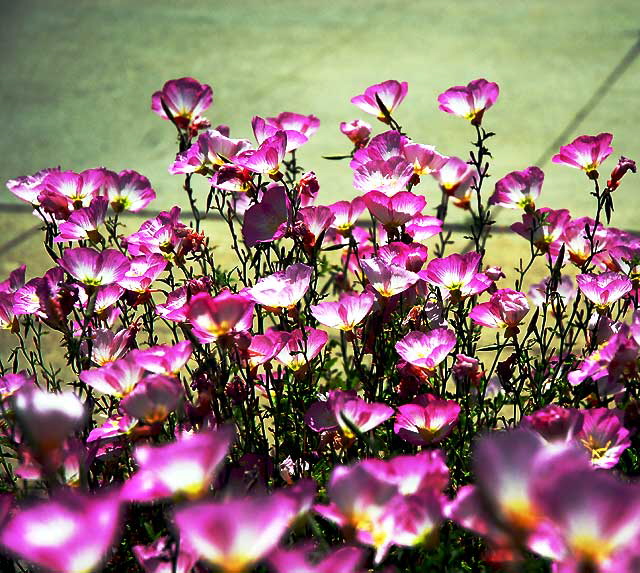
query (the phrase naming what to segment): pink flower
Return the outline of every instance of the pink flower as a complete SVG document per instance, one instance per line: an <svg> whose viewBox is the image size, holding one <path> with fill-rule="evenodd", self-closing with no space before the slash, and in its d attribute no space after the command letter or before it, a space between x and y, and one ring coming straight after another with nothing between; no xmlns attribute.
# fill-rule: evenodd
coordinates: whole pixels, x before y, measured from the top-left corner
<svg viewBox="0 0 640 573"><path fill-rule="evenodd" d="M137 419L127 415L114 415L106 420L102 425L95 428L90 432L86 442L89 444L103 440L110 441L118 437L128 435L139 424Z"/></svg>
<svg viewBox="0 0 640 573"><path fill-rule="evenodd" d="M274 123L255 115L252 121L252 126L254 134L259 145L263 143L266 139L271 137L280 131L286 135L286 152L290 152L296 150L308 141L308 137L302 133L296 130L281 128Z"/></svg>
<svg viewBox="0 0 640 573"><path fill-rule="evenodd" d="M247 355L250 367L255 368L260 365L269 362L273 359L282 351L289 340L290 334L286 332L277 331L269 328L263 335L255 335L251 338L251 342L247 350Z"/></svg>
<svg viewBox="0 0 640 573"><path fill-rule="evenodd" d="M193 329L193 334L204 344L211 342L219 338L248 330L251 326L253 316L254 304L246 294L235 294L226 289L213 298L206 292L195 294L188 305L187 318Z"/></svg>
<svg viewBox="0 0 640 573"><path fill-rule="evenodd" d="M60 224L59 229L60 234L54 239L54 242L60 242L80 240L90 240L95 243L99 242L100 238L98 227L104 223L108 206L108 201L102 197L96 197L91 202L90 207L80 208L72 213L67 221Z"/></svg>
<svg viewBox="0 0 640 573"><path fill-rule="evenodd" d="M425 445L437 443L448 436L457 422L460 410L460 406L454 400L442 400L428 393L417 398L414 403L399 406L393 431L401 438L415 445Z"/></svg>
<svg viewBox="0 0 640 573"><path fill-rule="evenodd" d="M630 433L623 425L623 413L619 410L610 410L606 408L581 410L583 423L580 431L575 438L587 449L594 467L605 469L613 468L618 462L623 452L631 446Z"/></svg>
<svg viewBox="0 0 640 573"><path fill-rule="evenodd" d="M570 213L567 209L554 210L547 208L540 208L534 214L524 213L522 217L522 222L517 222L510 226L512 230L531 242L544 253L549 253L555 257L558 253L560 249L560 240L570 220Z"/></svg>
<svg viewBox="0 0 640 573"><path fill-rule="evenodd" d="M310 137L316 133L320 125L320 120L313 114L307 115L291 112L281 112L278 116L266 118L266 120L269 124L282 130L292 130L301 133L307 137Z"/></svg>
<svg viewBox="0 0 640 573"><path fill-rule="evenodd" d="M349 122L340 122L340 131L349 138L349 139L356 147L360 148L365 146L369 140L372 128L371 125L366 122L357 119Z"/></svg>
<svg viewBox="0 0 640 573"><path fill-rule="evenodd" d="M176 409L181 400L183 391L179 381L173 378L161 375L152 375L144 378L136 385L134 389L123 398L120 404L122 411L135 418L141 419L150 424L163 422L172 411Z"/></svg>
<svg viewBox="0 0 640 573"><path fill-rule="evenodd" d="M364 201L360 196L350 201L339 201L328 206L331 210L335 217L332 227L336 229L341 235L348 235L354 227L357 220L367 206Z"/></svg>
<svg viewBox="0 0 640 573"><path fill-rule="evenodd" d="M112 179L112 184L106 186L106 196L113 210L117 213L124 211L138 212L148 206L150 202L156 198L156 194L151 185L148 179L137 172L132 170L123 170Z"/></svg>
<svg viewBox="0 0 640 573"><path fill-rule="evenodd" d="M148 546L140 545L133 546L132 551L139 563L146 573L190 573L195 565L199 557L195 551L182 541L179 545L178 554L176 561L176 567L174 572L173 565L173 550L168 536L159 538Z"/></svg>
<svg viewBox="0 0 640 573"><path fill-rule="evenodd" d="M59 261L60 266L79 282L91 287L116 283L124 277L129 268L130 263L128 259L117 250L109 249L99 252L93 249L80 247L72 249L66 249L62 257Z"/></svg>
<svg viewBox="0 0 640 573"><path fill-rule="evenodd" d="M17 373L6 373L4 376L0 377L0 400L3 400L13 395L24 386L30 386L34 384L35 378L31 376L25 371L22 371Z"/></svg>
<svg viewBox="0 0 640 573"><path fill-rule="evenodd" d="M401 226L412 220L415 216L419 215L426 204L426 200L423 196L414 194L407 191L402 191L390 196L378 191L369 191L363 198L366 205L371 215L379 221L387 230L396 228Z"/></svg>
<svg viewBox="0 0 640 573"><path fill-rule="evenodd" d="M116 333L108 329L97 329L92 336L91 357L93 363L99 366L116 361L116 360L125 356L130 349L135 339L135 328L122 329ZM82 348L83 352L88 352L88 346Z"/></svg>
<svg viewBox="0 0 640 573"><path fill-rule="evenodd" d="M10 179L5 183L10 192L23 201L35 205L39 205L38 196L43 188L43 181L51 172L60 172L60 167L55 168L47 168L37 172L32 175L22 176L15 179Z"/></svg>
<svg viewBox="0 0 640 573"><path fill-rule="evenodd" d="M328 334L324 331L306 327L304 333L299 328L293 331L281 351L277 354L276 359L282 364L295 372L303 371L325 346L328 340Z"/></svg>
<svg viewBox="0 0 640 573"><path fill-rule="evenodd" d="M585 171L588 176L597 178L597 167L614 151L610 145L613 137L611 133L602 133L596 136L590 136L584 135L577 138L569 144L560 148L560 153L555 155L552 159L554 163L567 165Z"/></svg>
<svg viewBox="0 0 640 573"><path fill-rule="evenodd" d="M105 183L105 178L110 172L98 169L90 169L79 174L72 171L51 171L44 179L41 186L41 191L38 200L41 204L46 200L56 202L56 198L62 199L61 208L69 210L74 208L87 207L95 197L99 195Z"/></svg>
<svg viewBox="0 0 640 573"><path fill-rule="evenodd" d="M254 246L260 243L271 242L285 236L288 229L288 223L290 215L291 207L285 188L279 185L273 185L265 190L261 200L246 210L242 227L243 238L248 246Z"/></svg>
<svg viewBox="0 0 640 573"><path fill-rule="evenodd" d="M505 208L516 209L520 208L530 212L535 208L535 201L539 197L544 178L544 174L542 170L534 166L521 171L515 171L510 173L501 179L496 183L495 190L489 201L489 205L498 205Z"/></svg>
<svg viewBox="0 0 640 573"><path fill-rule="evenodd" d="M310 307L311 313L321 324L327 326L345 331L352 331L358 324L364 320L371 310L376 296L370 292L364 292L359 294L344 294L337 302L322 302L317 305Z"/></svg>
<svg viewBox="0 0 640 573"><path fill-rule="evenodd" d="M278 548L269 554L268 560L277 573L365 573L364 563L366 555L362 548L345 546L333 549L319 561L312 559L313 555L311 551L312 547L304 547L290 549Z"/></svg>
<svg viewBox="0 0 640 573"><path fill-rule="evenodd" d="M303 240L304 245L309 248L319 244L318 240L324 237L324 234L334 222L335 216L328 207L320 206L312 206L299 209L298 214L298 219L296 223L295 231Z"/></svg>
<svg viewBox="0 0 640 573"><path fill-rule="evenodd" d="M455 86L449 89L438 96L439 109L448 113L470 120L473 125L480 125L485 111L491 107L498 98L499 92L499 88L497 84L481 78L470 82L467 86Z"/></svg>
<svg viewBox="0 0 640 573"><path fill-rule="evenodd" d="M14 307L14 301L15 295L11 293L0 293L0 330L9 330L14 333L19 332L19 324L15 316Z"/></svg>
<svg viewBox="0 0 640 573"><path fill-rule="evenodd" d="M427 266L426 270L420 273L420 277L427 282L448 292L451 296L461 299L483 292L489 288L493 283L485 274L478 272L478 266L482 257L479 253L471 252L464 254L453 254L443 258L432 259Z"/></svg>
<svg viewBox="0 0 640 573"><path fill-rule="evenodd" d="M364 93L351 99L351 102L365 112L375 116L382 121L385 120L385 115L382 111L377 101L376 95L391 115L394 110L404 99L408 90L408 86L407 82L400 82L393 80L389 80L382 83L373 85L367 88Z"/></svg>
<svg viewBox="0 0 640 573"><path fill-rule="evenodd" d="M388 298L405 291L414 285L419 280L419 276L415 273L395 264L388 264L379 258L365 259L360 261L360 265L364 273L374 289L383 297Z"/></svg>
<svg viewBox="0 0 640 573"><path fill-rule="evenodd" d="M433 146L420 144L411 142L404 145L403 150L404 156L407 161L412 164L414 170L414 174L420 176L432 174L440 170L447 162L449 158L438 153Z"/></svg>
<svg viewBox="0 0 640 573"><path fill-rule="evenodd" d="M417 331L411 332L405 336L395 345L395 349L401 357L409 363L428 372L433 372L438 365L445 360L448 354L452 351L456 344L456 335L452 330L445 328L437 328L426 333Z"/></svg>
<svg viewBox="0 0 640 573"><path fill-rule="evenodd" d="M550 404L530 415L523 417L519 427L532 429L550 443L555 443L566 444L572 441L580 430L583 422L583 415L579 410L563 408L555 404Z"/></svg>
<svg viewBox="0 0 640 573"><path fill-rule="evenodd" d="M256 303L269 308L292 308L303 298L309 287L313 269L303 263L297 263L287 267L284 271L279 271L259 280L253 287L246 290Z"/></svg>
<svg viewBox="0 0 640 573"><path fill-rule="evenodd" d="M610 178L607 182L607 188L612 191L618 188L621 180L626 174L628 172L636 173L636 162L623 156L621 156L617 164L611 172Z"/></svg>
<svg viewBox="0 0 640 573"><path fill-rule="evenodd" d="M350 167L355 170L359 167L364 165L372 161L377 161L386 162L392 159L404 159L404 146L411 142L406 136L402 135L396 130L389 130L373 137L371 141L365 148L356 150L350 163Z"/></svg>
<svg viewBox="0 0 640 573"><path fill-rule="evenodd" d="M218 469L225 457L234 438L234 426L227 426L215 431L206 430L192 435L187 434L178 441L159 446L141 445L135 449L134 456L139 469L125 483L121 491L122 499L141 502L149 502L182 494L192 497L199 496L205 493L215 478Z"/></svg>
<svg viewBox="0 0 640 573"><path fill-rule="evenodd" d="M9 277L5 280L0 282L0 293L14 293L20 289L25 283L25 279L26 265L22 265L12 271L11 270Z"/></svg>
<svg viewBox="0 0 640 573"><path fill-rule="evenodd" d="M118 534L119 524L120 503L118 495L111 493L98 496L88 496L72 490L67 490L48 500L38 501L21 509L17 513L4 527L0 536L0 544L20 558L47 569L62 573L86 573L97 568L115 541Z"/></svg>
<svg viewBox="0 0 640 573"><path fill-rule="evenodd" d="M131 354L124 358L105 364L98 368L82 371L80 374L80 381L105 394L114 396L120 398L130 393L142 379L144 371L144 367Z"/></svg>
<svg viewBox="0 0 640 573"><path fill-rule="evenodd" d="M160 345L147 348L143 350L134 350L132 353L132 360L149 372L171 376L175 376L181 368L185 366L191 356L193 348L191 342L184 340L172 346L164 345Z"/></svg>
<svg viewBox="0 0 640 573"><path fill-rule="evenodd" d="M442 189L447 195L452 196L457 192L463 192L467 190L473 181L473 168L461 159L457 157L448 157L438 170L433 172L432 175L436 180Z"/></svg>
<svg viewBox="0 0 640 573"><path fill-rule="evenodd" d="M490 301L476 305L469 314L469 317L477 324L491 328L507 328L511 334L518 331L517 326L524 318L530 309L526 296L521 292L510 289L498 289L491 297Z"/></svg>
<svg viewBox="0 0 640 573"><path fill-rule="evenodd" d="M249 150L245 151L236 157L234 163L253 172L272 175L276 175L279 171L280 165L284 158L287 148L287 134L283 131L278 131L273 135L266 138L255 151Z"/></svg>
<svg viewBox="0 0 640 573"><path fill-rule="evenodd" d="M208 84L201 84L195 79L187 77L167 81L161 91L157 91L152 95L151 106L152 111L164 119L170 119L165 110L165 106L169 111L173 122L182 129L188 129L196 131L202 127L208 127L209 123L201 114L212 104L213 96L213 90Z"/></svg>
<svg viewBox="0 0 640 573"><path fill-rule="evenodd" d="M347 392L333 391L327 401L327 405L330 409L342 434L349 439L355 438L354 429L360 433L365 433L379 426L391 417L394 412L393 408L381 403L369 403L355 395L353 395Z"/></svg>
<svg viewBox="0 0 640 573"><path fill-rule="evenodd" d="M598 308L603 309L614 303L633 289L630 278L615 272L608 272L599 275L587 274L580 274L576 276L578 287L585 297L595 304Z"/></svg>
<svg viewBox="0 0 640 573"><path fill-rule="evenodd" d="M372 160L358 166L354 172L353 186L358 190L364 192L375 190L379 191L388 195L393 195L401 191L404 191L413 174L413 167L402 157L395 156L388 160Z"/></svg>
<svg viewBox="0 0 640 573"><path fill-rule="evenodd" d="M414 242L421 243L438 234L442 231L443 222L435 216L426 216L416 216L406 225L405 230L406 233L413 238Z"/></svg>

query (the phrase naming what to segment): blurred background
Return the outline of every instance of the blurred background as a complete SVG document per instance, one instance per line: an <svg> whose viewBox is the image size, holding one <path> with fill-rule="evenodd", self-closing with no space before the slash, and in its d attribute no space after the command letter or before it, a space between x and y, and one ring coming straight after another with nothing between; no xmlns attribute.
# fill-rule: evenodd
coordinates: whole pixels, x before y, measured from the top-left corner
<svg viewBox="0 0 640 573"><path fill-rule="evenodd" d="M78 170L102 165L114 170L135 169L148 177L159 195L154 210L185 203L180 179L166 172L177 150L173 126L150 112L150 96L169 79L190 75L214 88L214 104L206 114L213 124L229 124L232 137L252 137L250 122L253 115L272 116L286 110L319 116L322 128L298 154L302 165L317 172L321 186L321 204L355 196L348 163L323 160L322 155L348 153L351 145L338 129L339 122L359 118L374 122L348 101L371 84L390 79L409 82L408 96L394 115L416 142L435 145L442 153L467 157L474 131L465 121L438 111L436 97L447 88L482 76L501 85L500 101L485 115L484 126L498 134L489 142L494 158L489 185L507 173L539 162L547 175L539 205L570 208L576 216L593 212L588 179L575 170L549 163L549 146L568 128L563 144L582 134L614 133L614 153L602 170L606 175L621 154L640 160L639 127L640 58L636 59L640 34L640 4L633 0L528 0L524 1L450 0L385 1L367 0L246 0L242 1L198 0L1 0L0 174L2 181L52 166ZM9 211L5 204L17 202L5 188L1 197L0 270L6 272L36 252L29 230L37 223L29 214ZM616 193L617 212L612 223L621 228L640 230L638 203L640 176L630 175ZM434 207L437 189L431 180L419 188ZM497 223L507 226L517 218L514 212L501 212ZM141 221L133 220L128 227L132 233Z"/></svg>

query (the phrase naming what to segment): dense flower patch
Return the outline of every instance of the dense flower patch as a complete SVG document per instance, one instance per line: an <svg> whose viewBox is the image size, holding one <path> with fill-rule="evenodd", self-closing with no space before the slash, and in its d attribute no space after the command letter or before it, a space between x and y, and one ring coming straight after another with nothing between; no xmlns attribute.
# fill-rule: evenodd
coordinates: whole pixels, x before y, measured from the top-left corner
<svg viewBox="0 0 640 573"><path fill-rule="evenodd" d="M468 159L445 155L432 146L412 141L393 115L409 94L406 82L388 81L369 87L351 103L380 122L381 132L359 118L339 125L351 150L335 159L348 159L358 197L323 205L317 176L300 166L300 151L321 125L318 117L287 112L251 121L255 141L231 138L226 125L214 128L204 115L213 102L213 90L190 77L169 81L152 96L152 111L175 127L179 149L168 167L186 191L188 215L176 206L126 231L120 214L145 209L156 196L148 179L137 172L95 168L80 173L51 168L7 182L9 191L34 207L53 268L29 281L23 265L0 284L0 324L16 342L0 360L1 453L0 538L2 571L45 570L68 573L145 570L150 573L224 572L351 573L370 571L529 571L631 573L640 571L639 401L638 364L640 345L640 238L611 226L614 193L636 163L622 156L606 181L599 173L612 151L612 135L581 136L561 148L552 162L585 171L576 181L595 197L594 219L544 207L543 171L534 165L503 175L489 188L491 132L485 129L499 97L498 85L482 78L444 91L437 99L441 111L466 119L476 139ZM514 270L488 266L486 250L496 207L521 211L512 228L529 254ZM235 266L222 269L201 223L215 214L225 223ZM468 237L455 243L446 222L451 205L468 212ZM41 349L46 335L59 341L68 369L54 369ZM527 288L528 274L534 265L547 267L544 280Z"/></svg>

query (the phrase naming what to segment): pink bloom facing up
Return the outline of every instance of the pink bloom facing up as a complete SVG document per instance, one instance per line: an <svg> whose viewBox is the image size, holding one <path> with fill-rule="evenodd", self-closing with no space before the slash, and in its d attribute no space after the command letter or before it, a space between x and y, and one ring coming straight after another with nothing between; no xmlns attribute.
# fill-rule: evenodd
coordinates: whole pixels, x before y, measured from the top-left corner
<svg viewBox="0 0 640 573"><path fill-rule="evenodd" d="M255 246L260 243L271 242L284 237L287 232L291 209L291 205L284 187L277 185L273 185L265 190L261 200L246 210L242 227L242 234L246 244L250 246Z"/></svg>
<svg viewBox="0 0 640 573"><path fill-rule="evenodd" d="M281 351L277 354L276 359L285 366L295 372L301 371L308 366L311 361L320 353L328 341L328 334L324 331L307 327L305 327L305 334L299 329L294 330Z"/></svg>
<svg viewBox="0 0 640 573"><path fill-rule="evenodd" d="M372 129L371 125L366 122L357 119L349 122L341 122L340 127L340 131L353 143L355 147L360 148L364 147L368 143Z"/></svg>
<svg viewBox="0 0 640 573"><path fill-rule="evenodd" d="M373 137L371 141L365 148L356 150L349 165L354 170L372 161L386 162L393 159L404 159L404 146L411 141L406 136L402 135L396 130L389 130Z"/></svg>
<svg viewBox="0 0 640 573"><path fill-rule="evenodd" d="M125 483L121 491L121 498L129 501L150 502L169 497L184 495L191 497L197 497L205 493L215 478L218 468L223 461L234 438L235 432L233 426L227 426L215 431L206 430L192 435L187 435L178 441L159 446L142 445L135 449L134 456L139 469Z"/></svg>
<svg viewBox="0 0 640 573"><path fill-rule="evenodd" d="M181 368L185 366L191 356L193 348L191 342L184 340L172 346L166 345L161 345L150 347L146 349L136 350L132 351L132 360L149 372L171 376L175 376Z"/></svg>
<svg viewBox="0 0 640 573"><path fill-rule="evenodd" d="M447 162L449 158L438 153L433 146L416 143L409 143L403 146L403 153L406 160L413 165L414 174L420 176L432 174L440 170Z"/></svg>
<svg viewBox="0 0 640 573"><path fill-rule="evenodd" d="M341 235L349 235L356 224L357 220L365 209L366 205L364 201L360 196L350 201L339 201L328 206L331 210L335 217L332 227L336 229Z"/></svg>
<svg viewBox="0 0 640 573"><path fill-rule="evenodd" d="M251 368L255 368L260 365L271 361L282 351L289 340L290 336L289 332L283 332L272 329L268 329L263 335L255 335L251 338L251 342L247 350L248 361Z"/></svg>
<svg viewBox="0 0 640 573"><path fill-rule="evenodd" d="M144 372L143 365L137 361L133 355L130 354L124 358L106 364L96 369L85 370L80 373L80 381L105 394L114 396L120 398L130 393L141 380Z"/></svg>
<svg viewBox="0 0 640 573"><path fill-rule="evenodd" d="M17 556L45 569L62 573L87 573L99 567L105 556L116 540L119 527L120 502L118 495L113 493L91 496L69 490L59 493L48 500L36 502L19 510L15 516L5 525L0 536L0 544L6 549Z"/></svg>
<svg viewBox="0 0 640 573"><path fill-rule="evenodd" d="M396 343L395 348L399 355L407 362L429 372L433 372L438 365L445 360L448 354L452 351L456 344L456 335L452 330L445 328L437 328L426 333L415 331L409 333Z"/></svg>
<svg viewBox="0 0 640 573"><path fill-rule="evenodd" d="M301 133L307 137L310 137L316 133L320 125L320 120L313 114L307 115L291 112L281 112L278 116L266 118L267 123L281 130L292 130Z"/></svg>
<svg viewBox="0 0 640 573"><path fill-rule="evenodd" d="M193 333L201 343L206 344L223 337L246 331L251 328L253 317L254 303L246 294L235 294L226 289L215 297L211 297L208 293L200 293L193 296L188 307L187 318L193 329Z"/></svg>
<svg viewBox="0 0 640 573"><path fill-rule="evenodd" d="M413 167L402 157L395 156L388 160L372 160L358 166L354 172L353 185L355 189L364 192L376 190L390 196L405 190L413 174Z"/></svg>
<svg viewBox="0 0 640 573"><path fill-rule="evenodd" d="M178 508L174 514L174 523L181 536L203 559L224 573L243 573L252 569L253 565L275 548L298 514L302 502L282 492L278 492L272 495L230 499L218 502L214 501L199 502Z"/></svg>
<svg viewBox="0 0 640 573"><path fill-rule="evenodd" d="M369 403L350 392L332 391L326 403L326 405L335 419L337 426L345 437L349 439L355 438L354 430L360 433L365 433L379 426L391 417L394 413L393 408L381 403Z"/></svg>
<svg viewBox="0 0 640 573"><path fill-rule="evenodd" d="M442 232L443 221L434 216L430 216L416 216L406 225L405 230L406 233L413 238L414 242L421 243Z"/></svg>
<svg viewBox="0 0 640 573"><path fill-rule="evenodd" d="M127 415L116 415L109 418L101 425L91 430L86 441L89 444L103 440L107 441L111 441L118 437L128 435L139 424L137 419Z"/></svg>
<svg viewBox="0 0 640 573"><path fill-rule="evenodd" d="M147 291L153 283L167 267L168 262L164 256L156 253L146 256L133 257L130 261L130 265L123 278L118 281L118 284L126 290L138 293L143 293Z"/></svg>
<svg viewBox="0 0 640 573"><path fill-rule="evenodd" d="M560 153L555 155L552 159L554 163L567 165L585 171L588 176L597 178L597 167L612 153L613 149L610 145L613 137L610 133L602 133L596 136L590 136L584 135L577 138L569 144L560 148Z"/></svg>
<svg viewBox="0 0 640 573"><path fill-rule="evenodd" d="M302 133L295 130L281 128L256 115L252 120L252 126L255 138L260 146L266 139L271 137L280 132L286 134L286 152L292 152L300 147L308 141L308 137Z"/></svg>
<svg viewBox="0 0 640 573"><path fill-rule="evenodd" d="M198 140L182 153L177 155L175 161L169 168L170 174L185 174L196 173L205 174L215 170L224 165L229 161L233 161L242 152L252 148L250 141L245 139L232 139L215 130L207 130L199 135Z"/></svg>
<svg viewBox="0 0 640 573"><path fill-rule="evenodd" d="M377 101L376 96L378 97L390 114L397 108L404 99L408 90L408 86L407 82L400 82L393 80L389 80L378 84L372 85L366 89L364 93L351 99L352 103L365 112L375 116L381 121L385 121L385 115L382 111Z"/></svg>
<svg viewBox="0 0 640 573"><path fill-rule="evenodd" d="M623 452L632 445L629 439L630 433L623 425L623 412L619 410L610 410L605 408L581 410L583 423L580 431L577 435L577 439L587 450L591 458L592 463L596 468L609 469L614 467L618 462Z"/></svg>
<svg viewBox="0 0 640 573"><path fill-rule="evenodd" d="M309 288L313 269L303 263L297 263L287 267L284 271L279 271L259 280L253 287L246 290L256 303L268 308L293 308L303 297Z"/></svg>
<svg viewBox="0 0 640 573"><path fill-rule="evenodd" d="M438 96L439 109L448 113L470 120L473 125L480 125L485 111L493 105L498 98L499 92L499 88L497 84L481 78L470 82L467 86L455 86L449 89Z"/></svg>
<svg viewBox="0 0 640 573"><path fill-rule="evenodd" d="M327 207L321 206L302 207L298 212L298 219L295 226L295 233L301 237L306 248L312 248L323 241L317 242L322 238L324 238L324 234L334 222L335 217L331 210Z"/></svg>
<svg viewBox="0 0 640 573"><path fill-rule="evenodd" d="M438 287L446 293L457 299L463 299L484 292L494 283L486 274L478 272L478 266L482 256L475 252L460 255L456 253L443 258L431 259L425 271L420 272L420 277L428 283Z"/></svg>
<svg viewBox="0 0 640 573"><path fill-rule="evenodd" d="M469 317L477 324L491 328L507 328L509 333L514 334L518 331L517 327L529 311L530 309L526 296L521 292L510 289L498 289L491 297L490 301L476 305L470 312Z"/></svg>
<svg viewBox="0 0 640 573"><path fill-rule="evenodd" d="M535 202L539 196L544 179L544 174L542 170L534 166L521 171L515 171L510 173L501 179L496 183L495 190L489 201L490 205L496 205L511 209L523 209L528 212L535 210Z"/></svg>
<svg viewBox="0 0 640 573"><path fill-rule="evenodd" d="M255 151L247 150L236 157L234 163L255 173L267 174L275 176L278 172L287 150L287 134L283 131L278 131L273 135L266 138Z"/></svg>
<svg viewBox="0 0 640 573"><path fill-rule="evenodd" d="M70 274L73 278L87 286L93 287L103 285L113 284L123 279L130 266L129 260L117 250L109 249L99 252L93 249L80 247L72 249L66 249L62 257L59 261L60 266Z"/></svg>
<svg viewBox="0 0 640 573"><path fill-rule="evenodd" d="M111 185L107 185L106 190L106 196L113 210L117 213L124 211L138 212L148 206L150 202L156 198L156 194L147 178L135 171L131 170L124 170L115 176Z"/></svg>
<svg viewBox="0 0 640 573"><path fill-rule="evenodd" d="M62 215L66 205L66 211L88 206L94 198L101 194L105 186L109 181L112 173L102 168L86 170L80 173L69 171L54 171L49 173L43 181L38 201L43 204L43 209L47 210L47 205L59 205L63 211L56 212L55 208L51 211L56 215ZM59 216L56 218L67 218ZM59 203L60 198L63 202Z"/></svg>
<svg viewBox="0 0 640 573"><path fill-rule="evenodd" d="M199 557L195 551L182 542L180 543L175 571L173 567L173 560L174 550L171 545L169 537L161 537L148 546L140 545L132 546L133 553L145 573L190 573L195 565Z"/></svg>
<svg viewBox="0 0 640 573"><path fill-rule="evenodd" d="M195 131L202 127L208 127L209 123L201 114L212 105L213 97L213 90L208 84L201 84L195 79L187 77L166 81L161 91L155 92L152 96L151 107L152 111L164 119L170 119L165 111L164 106L168 109L176 125L182 129L189 129Z"/></svg>
<svg viewBox="0 0 640 573"><path fill-rule="evenodd" d="M103 197L97 197L93 199L88 207L78 209L72 213L67 221L60 224L59 229L60 234L54 239L54 242L60 242L82 240L90 240L97 243L100 239L98 228L104 223L108 206L108 201Z"/></svg>
<svg viewBox="0 0 640 573"><path fill-rule="evenodd" d="M362 548L347 546L332 549L330 553L322 557L319 561L311 559L313 547L304 546L291 549L277 548L269 554L268 561L277 573L366 573L364 566L365 552Z"/></svg>
<svg viewBox="0 0 640 573"><path fill-rule="evenodd" d="M364 273L374 289L383 297L388 298L401 293L412 287L420 278L417 274L395 264L388 264L379 258L365 259L360 261L360 265Z"/></svg>
<svg viewBox="0 0 640 573"><path fill-rule="evenodd" d="M524 213L522 217L522 222L517 222L510 226L512 230L533 243L541 252L548 253L554 257L557 256L560 249L560 240L570 220L570 213L567 209L555 210L547 208L541 208L534 214Z"/></svg>
<svg viewBox="0 0 640 573"><path fill-rule="evenodd" d="M370 292L364 292L359 294L351 294L345 293L337 302L322 302L310 309L312 314L321 324L333 328L337 328L344 331L352 331L358 324L364 320L371 310L376 296Z"/></svg>
<svg viewBox="0 0 640 573"><path fill-rule="evenodd" d="M415 403L399 406L393 431L401 438L415 445L427 445L437 443L448 436L457 422L460 410L460 406L455 401L440 399L428 393L417 398Z"/></svg>
<svg viewBox="0 0 640 573"><path fill-rule="evenodd" d="M452 196L457 192L462 192L468 189L473 181L473 168L461 159L457 157L449 157L446 161L438 170L433 172L432 175L436 180L441 188L447 195Z"/></svg>
<svg viewBox="0 0 640 573"><path fill-rule="evenodd" d="M151 375L144 378L136 385L134 389L123 398L120 405L123 412L135 418L141 419L148 424L152 424L164 421L170 413L178 407L183 395L182 387L177 379L161 375Z"/></svg>
<svg viewBox="0 0 640 573"><path fill-rule="evenodd" d="M42 184L47 175L53 172L59 172L61 168L47 168L30 175L18 177L7 181L6 185L10 192L23 201L35 205L39 205L38 196L42 190Z"/></svg>
<svg viewBox="0 0 640 573"><path fill-rule="evenodd" d="M421 195L416 195L407 191L401 191L392 196L389 196L379 191L369 191L363 198L366 205L371 215L381 223L387 230L399 227L407 223L420 214L426 203L426 199Z"/></svg>
<svg viewBox="0 0 640 573"><path fill-rule="evenodd" d="M598 275L588 274L581 274L576 276L578 287L585 297L595 304L599 309L604 309L617 301L633 289L632 283L629 278L621 274L613 272L609 272Z"/></svg>

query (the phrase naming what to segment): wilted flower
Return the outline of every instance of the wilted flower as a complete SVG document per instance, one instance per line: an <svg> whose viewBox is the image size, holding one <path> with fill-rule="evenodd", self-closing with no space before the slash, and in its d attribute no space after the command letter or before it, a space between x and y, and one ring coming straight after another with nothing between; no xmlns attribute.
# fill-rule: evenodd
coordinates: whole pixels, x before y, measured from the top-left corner
<svg viewBox="0 0 640 573"><path fill-rule="evenodd" d="M623 156L622 155L611 173L610 178L607 182L607 188L612 191L618 188L621 180L625 175L629 171L636 174L636 163L632 160Z"/></svg>

